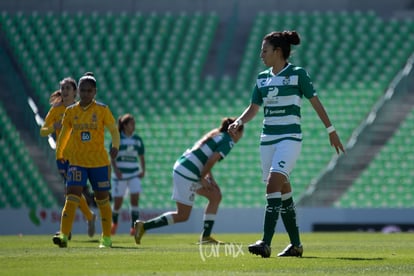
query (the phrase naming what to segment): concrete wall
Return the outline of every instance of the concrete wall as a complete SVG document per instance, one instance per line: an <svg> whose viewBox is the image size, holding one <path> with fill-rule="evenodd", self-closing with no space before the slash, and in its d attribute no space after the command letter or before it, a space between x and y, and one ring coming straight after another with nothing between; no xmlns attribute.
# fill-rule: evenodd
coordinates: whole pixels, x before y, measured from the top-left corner
<svg viewBox="0 0 414 276"><path fill-rule="evenodd" d="M324 224L334 226L338 229L349 230L349 226L353 225L355 229L364 231L379 230L388 225L398 225L402 226L406 225L404 231L414 231L414 222L413 209L346 209L324 208L298 208L297 213L299 226L301 232L313 232L314 226L319 224ZM3 222L0 228L0 235L5 235L52 234L59 229L61 210L40 209L31 213L28 209L0 209L0 221ZM213 231L216 233L261 233L262 231L264 208L240 209L242 208L228 208L220 210L217 216ZM186 222L157 229L150 230L149 233L201 233L202 227L203 210L201 209L194 209L189 220ZM128 210L121 210L118 233L128 233L130 225L129 214ZM76 217L72 232L75 234L86 234L86 223L79 212ZM142 210L140 217L143 221L157 216L167 210ZM280 218L276 227L277 233L285 233L284 227ZM101 233L100 221L98 220L96 224L97 228L97 234ZM100 212L95 210L97 214Z"/></svg>

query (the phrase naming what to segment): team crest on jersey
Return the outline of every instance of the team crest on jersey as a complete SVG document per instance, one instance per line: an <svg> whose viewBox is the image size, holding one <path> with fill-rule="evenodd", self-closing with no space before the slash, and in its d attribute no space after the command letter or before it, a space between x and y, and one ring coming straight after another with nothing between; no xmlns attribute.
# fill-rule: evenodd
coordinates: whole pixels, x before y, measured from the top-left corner
<svg viewBox="0 0 414 276"><path fill-rule="evenodd" d="M290 83L290 77L288 76L286 76L283 81L283 85L289 85Z"/></svg>
<svg viewBox="0 0 414 276"><path fill-rule="evenodd" d="M97 121L97 115L98 114L94 113L92 115L91 121L94 123L98 122Z"/></svg>

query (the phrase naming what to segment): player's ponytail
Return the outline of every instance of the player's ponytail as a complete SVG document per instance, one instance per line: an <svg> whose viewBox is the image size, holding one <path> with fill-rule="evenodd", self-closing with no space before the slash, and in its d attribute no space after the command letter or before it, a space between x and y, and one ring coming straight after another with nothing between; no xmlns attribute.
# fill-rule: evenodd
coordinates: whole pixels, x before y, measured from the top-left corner
<svg viewBox="0 0 414 276"><path fill-rule="evenodd" d="M209 139L215 136L220 133L224 132L228 132L228 128L230 124L232 124L236 119L234 118L226 117L222 119L220 127L212 130L206 134L198 141L195 144L191 150L194 150L198 148L202 145ZM238 130L241 131L243 131L243 126L240 126Z"/></svg>
<svg viewBox="0 0 414 276"><path fill-rule="evenodd" d="M228 132L228 129L231 124L237 120L234 118L226 117L225 119L224 117L221 123L221 127L219 129L220 132ZM243 126L242 124L239 128L239 130L243 130Z"/></svg>
<svg viewBox="0 0 414 276"><path fill-rule="evenodd" d="M282 49L283 57L286 61L290 56L291 52L291 45L296 45L300 44L300 39L299 34L295 31L284 31L282 32L272 32L266 35L263 39L265 41L274 47L272 48L274 49L278 48Z"/></svg>
<svg viewBox="0 0 414 276"><path fill-rule="evenodd" d="M299 45L300 43L300 39L299 34L295 31L283 31L282 34L283 38L284 36L285 38L289 44L294 45Z"/></svg>
<svg viewBox="0 0 414 276"><path fill-rule="evenodd" d="M62 102L62 95L61 90L57 90L55 91L50 95L49 99L49 103L52 105L58 104L58 103Z"/></svg>
<svg viewBox="0 0 414 276"><path fill-rule="evenodd" d="M87 72L79 79L78 84L79 87L81 83L87 81L93 84L93 85L96 89L96 80L93 73L91 72Z"/></svg>

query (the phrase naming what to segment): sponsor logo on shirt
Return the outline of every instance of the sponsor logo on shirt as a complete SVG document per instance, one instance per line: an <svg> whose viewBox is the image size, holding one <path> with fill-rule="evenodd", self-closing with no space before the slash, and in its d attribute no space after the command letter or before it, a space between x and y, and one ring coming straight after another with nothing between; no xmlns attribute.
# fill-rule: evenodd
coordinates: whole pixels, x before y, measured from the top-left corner
<svg viewBox="0 0 414 276"><path fill-rule="evenodd" d="M84 132L81 132L81 141L86 142L86 141L90 141L91 140L91 136L90 132L86 131L82 131Z"/></svg>

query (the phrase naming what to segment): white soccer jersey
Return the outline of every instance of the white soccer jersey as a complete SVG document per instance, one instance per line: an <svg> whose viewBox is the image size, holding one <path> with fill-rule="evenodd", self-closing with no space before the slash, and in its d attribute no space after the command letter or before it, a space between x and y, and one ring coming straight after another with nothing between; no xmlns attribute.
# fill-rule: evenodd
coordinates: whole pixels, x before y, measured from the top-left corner
<svg viewBox="0 0 414 276"><path fill-rule="evenodd" d="M125 180L138 176L140 170L139 159L139 155L144 155L145 151L144 144L140 136L135 134L129 137L122 133L120 135L120 145L118 154L116 158L116 165L120 170L122 174L122 179ZM116 178L115 172L112 172L112 178Z"/></svg>
<svg viewBox="0 0 414 276"><path fill-rule="evenodd" d="M219 152L223 159L231 150L234 145L234 143L230 136L227 132L223 132L213 137L208 139L205 143L198 148L194 150L187 150L176 162L174 167L174 171L187 179L194 181L198 181L200 177L201 172L208 159L214 152Z"/></svg>
<svg viewBox="0 0 414 276"><path fill-rule="evenodd" d="M316 95L315 89L307 72L303 68L295 66L289 63L285 68L276 75L272 73L272 67L258 74L251 101L253 104L263 105L264 116L262 133L261 138L261 145L266 145L273 144L285 139L302 141L301 122L301 112L300 112L303 96L309 99Z"/></svg>

